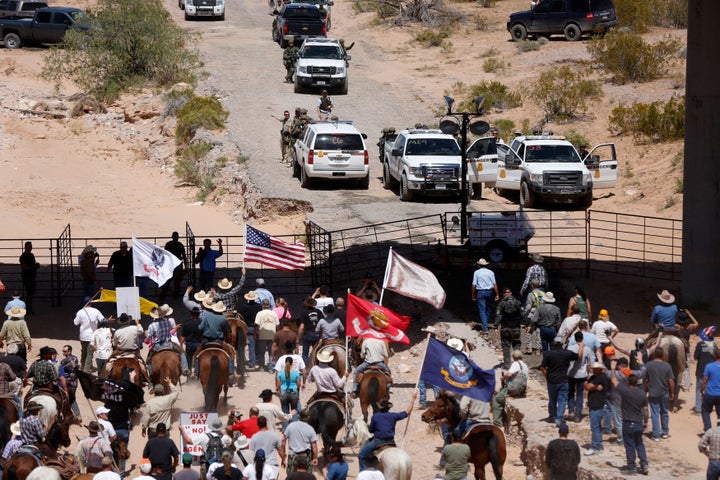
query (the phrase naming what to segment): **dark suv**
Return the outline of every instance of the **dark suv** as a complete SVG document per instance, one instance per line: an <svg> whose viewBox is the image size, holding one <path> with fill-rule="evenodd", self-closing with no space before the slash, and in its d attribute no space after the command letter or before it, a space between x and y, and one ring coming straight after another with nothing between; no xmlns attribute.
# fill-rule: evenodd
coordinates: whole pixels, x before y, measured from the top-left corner
<svg viewBox="0 0 720 480"><path fill-rule="evenodd" d="M507 29L511 34L513 41L523 41L530 35L548 37L553 34L563 34L568 41L579 41L583 34L606 30L617 25L617 18L614 4L612 0L542 0L530 10L512 13L507 23Z"/></svg>

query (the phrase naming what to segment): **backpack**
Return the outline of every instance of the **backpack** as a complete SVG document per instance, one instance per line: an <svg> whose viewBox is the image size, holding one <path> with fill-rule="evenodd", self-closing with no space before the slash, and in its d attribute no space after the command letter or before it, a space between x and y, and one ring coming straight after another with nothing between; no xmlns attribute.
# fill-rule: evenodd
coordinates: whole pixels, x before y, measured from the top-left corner
<svg viewBox="0 0 720 480"><path fill-rule="evenodd" d="M527 377L522 368L522 369L507 381L506 385L508 389L508 395L512 397L518 396L524 394L526 390L527 386Z"/></svg>
<svg viewBox="0 0 720 480"><path fill-rule="evenodd" d="M207 447L205 451L205 455L209 463L213 463L220 458L223 448L221 439L222 437L216 433L212 432L207 433L209 440Z"/></svg>

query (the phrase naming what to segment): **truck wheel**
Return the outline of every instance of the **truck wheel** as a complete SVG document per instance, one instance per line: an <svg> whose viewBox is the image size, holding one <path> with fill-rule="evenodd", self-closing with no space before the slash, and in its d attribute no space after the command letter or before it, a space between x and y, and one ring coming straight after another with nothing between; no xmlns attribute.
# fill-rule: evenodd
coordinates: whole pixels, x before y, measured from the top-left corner
<svg viewBox="0 0 720 480"><path fill-rule="evenodd" d="M308 177L306 171L304 167L300 167L300 175L301 187L303 188L310 189L312 184L312 179Z"/></svg>
<svg viewBox="0 0 720 480"><path fill-rule="evenodd" d="M358 184L359 188L366 190L370 189L369 188L369 184L370 178L369 173L367 176L363 178L358 180Z"/></svg>
<svg viewBox="0 0 720 480"><path fill-rule="evenodd" d="M579 200L578 205L581 207L588 207L592 206L593 201L593 197L592 192L590 192L587 194Z"/></svg>
<svg viewBox="0 0 720 480"><path fill-rule="evenodd" d="M22 43L20 38L17 34L13 33L9 33L4 36L4 42L5 48L12 49L16 49L21 47Z"/></svg>
<svg viewBox="0 0 720 480"><path fill-rule="evenodd" d="M535 204L536 200L535 195L530 189L526 181L521 182L520 195L520 202L523 207L528 208L532 208Z"/></svg>
<svg viewBox="0 0 720 480"><path fill-rule="evenodd" d="M300 166L298 161L294 154L293 156L292 165L292 176L295 178L300 178Z"/></svg>
<svg viewBox="0 0 720 480"><path fill-rule="evenodd" d="M296 76L294 84L294 93L298 94L302 93L302 88L296 73Z"/></svg>
<svg viewBox="0 0 720 480"><path fill-rule="evenodd" d="M567 41L578 41L582 37L582 33L578 25L574 24L568 24L564 29L564 36Z"/></svg>
<svg viewBox="0 0 720 480"><path fill-rule="evenodd" d="M395 187L396 183L395 179L391 176L387 162L383 162L383 187L386 189L391 189Z"/></svg>
<svg viewBox="0 0 720 480"><path fill-rule="evenodd" d="M411 201L413 197L413 191L408 188L408 183L407 178L404 173L401 178L400 185L400 199L403 201Z"/></svg>
<svg viewBox="0 0 720 480"><path fill-rule="evenodd" d="M187 11L185 11L184 18L187 21L189 21L193 18L189 15L188 15Z"/></svg>
<svg viewBox="0 0 720 480"><path fill-rule="evenodd" d="M225 12L223 12L218 18L218 20L223 21L225 20Z"/></svg>
<svg viewBox="0 0 720 480"><path fill-rule="evenodd" d="M483 184L481 183L473 183L475 184L470 184L471 188L471 193L470 198L473 199L482 199L482 192Z"/></svg>
<svg viewBox="0 0 720 480"><path fill-rule="evenodd" d="M340 86L339 93L342 95L347 95L348 93L348 82L347 78L346 78L344 83Z"/></svg>
<svg viewBox="0 0 720 480"><path fill-rule="evenodd" d="M511 28L511 32L512 40L517 42L527 40L527 30L524 25L520 24L516 24Z"/></svg>
<svg viewBox="0 0 720 480"><path fill-rule="evenodd" d="M490 242L486 245L484 249L485 253L490 261L495 263L499 263L505 261L509 256L509 250L508 245L504 242L499 240L495 240Z"/></svg>

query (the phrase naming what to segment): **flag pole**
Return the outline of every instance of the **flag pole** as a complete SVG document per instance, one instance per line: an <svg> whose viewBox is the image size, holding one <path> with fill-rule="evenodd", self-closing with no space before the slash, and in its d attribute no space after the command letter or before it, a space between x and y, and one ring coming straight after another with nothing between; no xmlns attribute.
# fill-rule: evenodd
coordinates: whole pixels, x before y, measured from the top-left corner
<svg viewBox="0 0 720 480"><path fill-rule="evenodd" d="M423 361L420 368L418 373L416 382L415 387L416 391L418 389L423 367L425 362L429 344L429 341L432 335L432 332L427 332L426 343L423 355ZM412 410L407 419L403 433L400 446L401 450L404 446L405 439L410 421L410 417L412 414Z"/></svg>
<svg viewBox="0 0 720 480"><path fill-rule="evenodd" d="M348 358L349 350L349 337L347 334L347 315L346 315L345 336L345 349L346 353L345 355L346 367L346 371L350 372L350 367ZM347 388L345 388L345 412L346 426L351 425L349 401L347 393ZM350 290L348 287L347 292L349 296ZM344 385L347 386L347 381Z"/></svg>
<svg viewBox="0 0 720 480"><path fill-rule="evenodd" d="M389 268L391 263L392 253L392 246L389 247L388 259L386 265L386 269L384 274L383 283L380 296L379 303L382 307L382 303L384 295L385 288L387 284Z"/></svg>

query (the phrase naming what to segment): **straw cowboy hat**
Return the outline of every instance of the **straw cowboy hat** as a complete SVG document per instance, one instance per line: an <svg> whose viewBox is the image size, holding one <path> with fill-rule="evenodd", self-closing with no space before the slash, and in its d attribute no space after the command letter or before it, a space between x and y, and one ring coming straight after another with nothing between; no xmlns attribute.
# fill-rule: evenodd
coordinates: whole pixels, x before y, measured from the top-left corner
<svg viewBox="0 0 720 480"><path fill-rule="evenodd" d="M163 304L159 309L159 313L164 317L170 316L174 311L172 307L171 307L167 304Z"/></svg>
<svg viewBox="0 0 720 480"><path fill-rule="evenodd" d="M329 363L333 361L333 358L331 354L325 351L320 351L316 356L317 360L322 363Z"/></svg>
<svg viewBox="0 0 720 480"><path fill-rule="evenodd" d="M199 302L203 302L208 296L208 295L204 290L200 290L200 291L195 293L194 295L194 299Z"/></svg>
<svg viewBox="0 0 720 480"><path fill-rule="evenodd" d="M480 258L476 263L476 265L482 266L486 266L490 264L489 263L486 259L482 258Z"/></svg>
<svg viewBox="0 0 720 480"><path fill-rule="evenodd" d="M92 421L85 427L92 433L97 433L104 430L104 427L96 421Z"/></svg>
<svg viewBox="0 0 720 480"><path fill-rule="evenodd" d="M22 318L26 315L27 311L27 310L18 306L14 306L8 310L4 311L6 315L12 318Z"/></svg>
<svg viewBox="0 0 720 480"><path fill-rule="evenodd" d="M248 301L253 301L258 299L260 297L259 296L256 292L251 290L244 295L244 298Z"/></svg>
<svg viewBox="0 0 720 480"><path fill-rule="evenodd" d="M83 255L89 252L95 253L97 250L97 248L90 244L85 247L84 248L82 252Z"/></svg>
<svg viewBox="0 0 720 480"><path fill-rule="evenodd" d="M225 290L231 289L234 283L227 278L224 278L217 283L217 284L220 289Z"/></svg>
<svg viewBox="0 0 720 480"><path fill-rule="evenodd" d="M246 436L242 435L241 435L235 440L234 445L237 451L238 450L243 450L247 448L248 448L250 443Z"/></svg>
<svg viewBox="0 0 720 480"><path fill-rule="evenodd" d="M541 264L544 262L544 258L540 254L536 253L531 253L530 255L529 253L529 258L533 260L536 263Z"/></svg>
<svg viewBox="0 0 720 480"><path fill-rule="evenodd" d="M604 364L600 362L596 362L594 363L593 363L591 368L594 369L598 369L605 370L606 368Z"/></svg>
<svg viewBox="0 0 720 480"><path fill-rule="evenodd" d="M17 421L13 423L12 423L10 427L10 431L13 436L20 436L22 432L21 431L20 423L21 422Z"/></svg>
<svg viewBox="0 0 720 480"><path fill-rule="evenodd" d="M448 339L446 343L450 347L456 350L462 351L464 346L464 342L460 339L455 337L451 337L453 338Z"/></svg>
<svg viewBox="0 0 720 480"><path fill-rule="evenodd" d="M556 300L553 293L551 292L547 292L543 295L542 300L545 303L554 303Z"/></svg>
<svg viewBox="0 0 720 480"><path fill-rule="evenodd" d="M658 297L660 301L667 304L671 304L675 302L675 296L670 293L669 291L665 290L661 291L663 292L657 294Z"/></svg>
<svg viewBox="0 0 720 480"><path fill-rule="evenodd" d="M218 313L222 313L226 311L227 309L226 305L221 301L214 303L211 308L214 312Z"/></svg>
<svg viewBox="0 0 720 480"><path fill-rule="evenodd" d="M207 309L212 309L213 304L214 304L212 296L207 296L202 302L202 306Z"/></svg>

